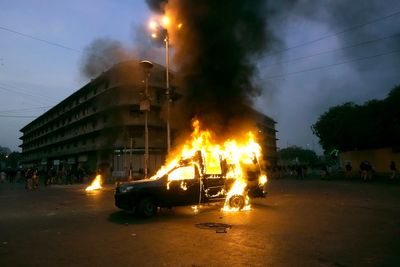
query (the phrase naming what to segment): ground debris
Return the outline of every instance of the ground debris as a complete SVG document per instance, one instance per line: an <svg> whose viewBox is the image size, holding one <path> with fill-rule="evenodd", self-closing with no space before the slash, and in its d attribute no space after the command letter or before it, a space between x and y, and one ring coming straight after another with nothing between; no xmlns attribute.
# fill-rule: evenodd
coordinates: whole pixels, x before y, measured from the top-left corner
<svg viewBox="0 0 400 267"><path fill-rule="evenodd" d="M200 223L196 224L196 228L197 227L201 229L206 229L215 230L217 234L218 233L227 233L227 229L231 229L233 225L221 223L205 222L207 223Z"/></svg>

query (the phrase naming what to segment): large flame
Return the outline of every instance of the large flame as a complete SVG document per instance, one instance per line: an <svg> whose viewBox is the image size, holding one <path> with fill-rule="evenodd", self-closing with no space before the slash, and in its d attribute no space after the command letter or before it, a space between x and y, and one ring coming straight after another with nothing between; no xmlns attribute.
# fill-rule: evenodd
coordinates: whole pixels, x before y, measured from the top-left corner
<svg viewBox="0 0 400 267"><path fill-rule="evenodd" d="M217 142L214 134L209 130L205 130L201 129L199 120L193 120L193 131L190 138L184 144L169 155L166 164L160 168L156 174L150 179L156 179L162 177L181 165L182 159L194 159L189 163L197 164L199 170L206 174L210 174L219 175L223 173L228 179L234 179L233 185L229 188L223 210L226 211L236 211L241 208L231 208L229 205L229 198L235 195L243 196L244 201L244 207L240 210L246 210L250 209L249 199L247 195L246 189L248 181L246 176L245 165L253 164L261 158L261 146L256 142L254 134L250 131L242 137L230 138L222 142ZM179 180L185 177L186 173L189 169L183 168L179 168L168 176L169 181L167 187L169 190L169 183L174 180ZM199 162L195 160L200 150L201 156L204 166L199 166ZM259 177L259 182L261 186L267 182L265 174ZM221 170L221 160L225 161L226 170ZM186 183L181 183L182 190L186 190ZM222 194L222 191L217 194Z"/></svg>
<svg viewBox="0 0 400 267"><path fill-rule="evenodd" d="M95 179L92 182L90 186L86 187L85 191L91 191L98 190L102 188L102 179L101 175L96 175Z"/></svg>

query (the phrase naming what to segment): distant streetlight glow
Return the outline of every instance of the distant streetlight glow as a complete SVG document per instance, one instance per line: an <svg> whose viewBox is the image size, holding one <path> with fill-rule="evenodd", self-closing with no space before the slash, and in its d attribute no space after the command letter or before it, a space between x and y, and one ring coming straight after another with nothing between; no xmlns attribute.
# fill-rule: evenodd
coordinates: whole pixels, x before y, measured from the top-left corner
<svg viewBox="0 0 400 267"><path fill-rule="evenodd" d="M157 34L153 33L151 35L152 38L157 38Z"/></svg>
<svg viewBox="0 0 400 267"><path fill-rule="evenodd" d="M177 26L178 30L179 29L182 27L182 23L179 23Z"/></svg>

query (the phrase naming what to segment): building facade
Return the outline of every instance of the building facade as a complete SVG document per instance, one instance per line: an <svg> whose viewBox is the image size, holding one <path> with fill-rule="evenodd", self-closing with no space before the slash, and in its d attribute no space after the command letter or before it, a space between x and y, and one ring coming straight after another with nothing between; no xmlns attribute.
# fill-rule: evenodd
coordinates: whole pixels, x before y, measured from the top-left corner
<svg viewBox="0 0 400 267"><path fill-rule="evenodd" d="M354 171L356 172L360 171L360 166L362 162L367 161L370 163L374 170L374 171L383 173L386 172L390 172L390 166L391 162L395 162L396 166L400 166L400 151L393 148L379 148L377 149L361 150L345 151L340 153L339 156L340 164L343 169L345 169L346 164L350 163Z"/></svg>
<svg viewBox="0 0 400 267"><path fill-rule="evenodd" d="M144 160L144 124L145 116L140 105L145 97L145 73L138 61L133 60L117 64L87 84L21 129L22 134L22 162L25 167L34 166L45 169L51 167L59 170L84 168L87 172L92 173L99 169L116 178L126 178L132 172L133 177L143 176ZM148 91L151 103L148 115L149 143L149 155L148 170L151 175L163 164L167 149L166 124L163 118L163 107L166 101L165 92L165 68L160 65L154 64L150 73ZM276 140L275 121L260 113L255 112L260 130L266 133L264 142L267 152L267 160L273 165L276 161Z"/></svg>

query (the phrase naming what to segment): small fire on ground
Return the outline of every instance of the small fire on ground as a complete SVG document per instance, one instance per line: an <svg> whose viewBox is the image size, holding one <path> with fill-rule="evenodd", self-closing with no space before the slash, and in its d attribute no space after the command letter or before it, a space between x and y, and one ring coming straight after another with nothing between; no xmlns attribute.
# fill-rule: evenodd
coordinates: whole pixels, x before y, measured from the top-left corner
<svg viewBox="0 0 400 267"><path fill-rule="evenodd" d="M86 189L84 190L89 191L100 190L102 187L102 179L101 175L96 175L95 179L94 179L90 185L91 186L86 187Z"/></svg>

